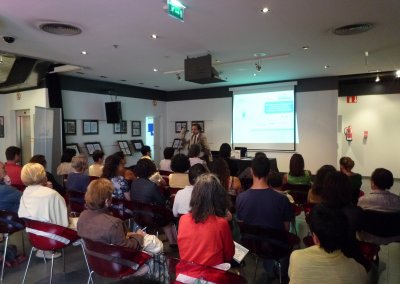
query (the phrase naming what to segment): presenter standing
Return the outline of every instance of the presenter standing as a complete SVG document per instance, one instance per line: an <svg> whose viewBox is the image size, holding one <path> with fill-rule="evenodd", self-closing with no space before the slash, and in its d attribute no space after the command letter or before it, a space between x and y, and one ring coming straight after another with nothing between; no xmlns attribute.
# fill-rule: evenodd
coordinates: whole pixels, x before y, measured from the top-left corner
<svg viewBox="0 0 400 284"><path fill-rule="evenodd" d="M205 158L206 162L210 162L212 160L210 148L206 137L203 133L201 133L202 130L200 125L196 123L193 123L191 129L192 136L188 139L185 138L187 132L185 128L182 129L181 134L182 143L182 147L185 148L189 149L191 145L196 144L200 145L201 151L200 157Z"/></svg>

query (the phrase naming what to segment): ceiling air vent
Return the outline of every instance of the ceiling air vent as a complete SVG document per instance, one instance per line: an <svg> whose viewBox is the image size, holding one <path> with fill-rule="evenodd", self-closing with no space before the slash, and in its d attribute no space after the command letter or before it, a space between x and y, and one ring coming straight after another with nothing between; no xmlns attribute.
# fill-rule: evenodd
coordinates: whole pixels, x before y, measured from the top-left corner
<svg viewBox="0 0 400 284"><path fill-rule="evenodd" d="M333 32L334 34L339 35L353 35L361 33L368 31L373 28L373 24L371 23L359 23L357 24L353 24L340 27L336 28Z"/></svg>
<svg viewBox="0 0 400 284"><path fill-rule="evenodd" d="M45 31L45 32L57 35L68 36L72 36L80 34L83 31L79 28L68 24L58 23L44 23L39 26L41 30Z"/></svg>

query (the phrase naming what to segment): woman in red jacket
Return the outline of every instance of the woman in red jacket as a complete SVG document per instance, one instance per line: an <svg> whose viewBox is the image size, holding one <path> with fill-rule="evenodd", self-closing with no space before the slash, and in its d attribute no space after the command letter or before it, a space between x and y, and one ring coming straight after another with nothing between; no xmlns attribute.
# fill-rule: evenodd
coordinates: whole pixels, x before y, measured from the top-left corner
<svg viewBox="0 0 400 284"><path fill-rule="evenodd" d="M198 178L193 190L190 204L192 212L182 216L179 224L178 239L178 243L180 258L187 261L191 261L202 265L213 266L232 260L234 253L234 245L229 225L226 219L229 204L227 192L222 186L216 176L212 174L204 174Z"/></svg>

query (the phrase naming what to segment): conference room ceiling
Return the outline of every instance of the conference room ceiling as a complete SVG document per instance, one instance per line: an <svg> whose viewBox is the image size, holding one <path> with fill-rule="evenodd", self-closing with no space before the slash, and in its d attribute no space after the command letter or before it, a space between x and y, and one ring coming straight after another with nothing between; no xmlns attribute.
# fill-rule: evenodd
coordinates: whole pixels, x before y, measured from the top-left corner
<svg viewBox="0 0 400 284"><path fill-rule="evenodd" d="M0 35L15 36L15 43L0 42L0 50L4 53L9 53L78 66L83 69L64 73L74 76L169 91L296 79L366 73L374 70L389 71L400 69L400 0L340 0L332 1L310 0L181 0L187 6L184 23L172 18L162 9L166 3L160 0L74 0L64 1L44 0L38 1L2 0L0 14ZM185 58L200 56L208 53L212 55L215 67L228 82L204 85L178 80L176 73L182 73ZM45 22L61 22L79 27L83 33L73 36L63 36L46 33L38 27ZM341 26L366 22L375 25L370 31L354 35L338 36L333 33L334 29ZM261 59L254 57L255 53L266 53L265 57ZM265 14L260 11L265 6L271 10ZM261 64L261 71L257 73L255 63ZM151 34L158 34L158 39L152 39ZM364 52L368 51L367 61ZM88 51L82 56L81 51Z"/></svg>

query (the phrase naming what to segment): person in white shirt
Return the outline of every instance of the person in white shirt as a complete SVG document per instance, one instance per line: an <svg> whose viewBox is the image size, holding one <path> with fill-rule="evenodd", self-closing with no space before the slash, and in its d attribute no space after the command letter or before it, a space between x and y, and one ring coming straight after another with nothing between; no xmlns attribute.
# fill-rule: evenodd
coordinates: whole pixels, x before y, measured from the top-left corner
<svg viewBox="0 0 400 284"><path fill-rule="evenodd" d="M198 177L205 173L209 172L208 171L204 166L200 164L196 164L189 169L189 179L190 185L187 186L181 190L178 191L175 197L174 203L173 206L173 213L175 217L188 213L191 209L189 203L190 203L193 187Z"/></svg>
<svg viewBox="0 0 400 284"><path fill-rule="evenodd" d="M175 152L175 149L172 147L166 147L164 150L164 159L160 161L159 168L160 171L165 171L172 172L171 167L171 160Z"/></svg>
<svg viewBox="0 0 400 284"><path fill-rule="evenodd" d="M196 164L201 164L208 169L206 161L202 159L199 157L201 150L200 145L198 144L194 144L190 146L188 154L189 160L190 162L190 166L192 166Z"/></svg>

